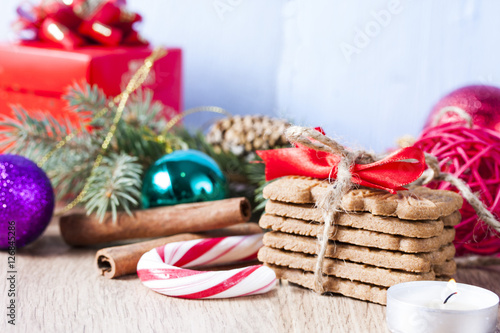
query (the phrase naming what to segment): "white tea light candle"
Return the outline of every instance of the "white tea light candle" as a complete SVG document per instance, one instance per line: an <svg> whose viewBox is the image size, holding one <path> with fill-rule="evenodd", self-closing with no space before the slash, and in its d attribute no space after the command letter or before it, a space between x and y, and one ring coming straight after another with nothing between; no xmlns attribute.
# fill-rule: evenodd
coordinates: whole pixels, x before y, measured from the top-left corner
<svg viewBox="0 0 500 333"><path fill-rule="evenodd" d="M390 287L387 294L387 312L386 317L389 330L394 333L418 333L422 332L429 333L468 333L472 332L479 333L485 333L494 332L497 321L499 297L494 293L483 288L460 283L437 281L414 281L400 284Z"/></svg>

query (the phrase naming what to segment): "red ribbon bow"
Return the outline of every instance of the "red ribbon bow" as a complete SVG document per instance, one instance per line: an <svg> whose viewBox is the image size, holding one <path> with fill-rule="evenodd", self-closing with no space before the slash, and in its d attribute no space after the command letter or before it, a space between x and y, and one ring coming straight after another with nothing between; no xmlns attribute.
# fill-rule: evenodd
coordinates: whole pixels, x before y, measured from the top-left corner
<svg viewBox="0 0 500 333"><path fill-rule="evenodd" d="M125 0L107 0L91 11L87 2L83 0L74 0L62 2L56 1L42 2L37 6L29 7L21 5L17 10L19 17L14 26L19 32L21 38L25 40L40 40L53 43L68 49L73 49L80 46L91 44L99 44L107 46L128 45L147 45L148 43L140 37L137 31L133 29L133 24L142 20L141 15L125 10Z"/></svg>
<svg viewBox="0 0 500 333"><path fill-rule="evenodd" d="M354 164L351 168L352 177L351 181L356 184L373 188L380 189L395 193L399 190L405 190L404 186L416 180L422 174L426 167L425 160L425 155L421 149L414 147L408 147L400 150L378 161L368 164ZM294 148L287 148L261 151L257 151L258 156L262 158L266 165L266 180L270 180L284 176L293 175L305 176L322 179L335 179L337 175L337 167L340 160L340 156L325 152L312 149L299 145Z"/></svg>

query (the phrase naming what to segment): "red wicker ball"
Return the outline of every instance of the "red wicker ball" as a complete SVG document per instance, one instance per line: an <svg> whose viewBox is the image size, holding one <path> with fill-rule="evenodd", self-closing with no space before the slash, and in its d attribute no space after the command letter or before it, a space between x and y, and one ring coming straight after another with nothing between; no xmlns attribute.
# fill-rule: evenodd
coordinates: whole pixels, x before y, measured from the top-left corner
<svg viewBox="0 0 500 333"><path fill-rule="evenodd" d="M500 132L500 88L494 86L482 85L476 85L463 87L453 91L441 99L433 108L426 122L424 129L442 123L461 121L461 117L451 112L441 115L439 113L443 108L452 107L456 107L461 109L471 116L474 124Z"/></svg>
<svg viewBox="0 0 500 333"><path fill-rule="evenodd" d="M450 173L458 177L467 183L475 194L479 196L483 203L496 217L500 217L500 133L489 129L477 126L470 128L464 123L445 123L437 126L424 129L415 145L427 152L437 157L440 162L441 171ZM500 235L485 223L478 219L474 210L464 199L464 205L461 210L462 222L456 226L456 232L455 244L457 251L457 255L473 254L482 255L495 255L500 256ZM427 185L433 188L452 190L457 192L456 188L445 182L433 182Z"/></svg>

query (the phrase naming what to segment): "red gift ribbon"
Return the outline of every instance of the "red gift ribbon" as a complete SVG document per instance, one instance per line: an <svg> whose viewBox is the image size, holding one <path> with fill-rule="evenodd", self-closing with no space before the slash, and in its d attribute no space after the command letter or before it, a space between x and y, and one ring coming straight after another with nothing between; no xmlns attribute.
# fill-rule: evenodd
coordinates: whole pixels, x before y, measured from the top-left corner
<svg viewBox="0 0 500 333"><path fill-rule="evenodd" d="M75 0L69 4L55 1L46 3L42 2L40 5L29 8L25 5L19 6L17 10L19 17L14 26L21 31L35 31L35 39L57 44L67 49L73 49L82 45L99 44L108 46L127 45L145 45L149 43L141 38L133 28L133 24L143 19L139 14L128 12L125 8L125 1L110 0L104 1L101 5L91 12L85 12L85 1Z"/></svg>
<svg viewBox="0 0 500 333"><path fill-rule="evenodd" d="M414 147L408 147L400 150L376 162L367 164L354 164L351 168L352 177L351 181L362 186L385 190L394 194L399 190L406 190L403 186L417 180L426 168L425 155L421 149ZM308 148L298 144L295 148L288 148L256 151L265 163L266 167L265 173L267 181L285 176L294 175L323 179L336 179L337 167L341 157L333 154Z"/></svg>

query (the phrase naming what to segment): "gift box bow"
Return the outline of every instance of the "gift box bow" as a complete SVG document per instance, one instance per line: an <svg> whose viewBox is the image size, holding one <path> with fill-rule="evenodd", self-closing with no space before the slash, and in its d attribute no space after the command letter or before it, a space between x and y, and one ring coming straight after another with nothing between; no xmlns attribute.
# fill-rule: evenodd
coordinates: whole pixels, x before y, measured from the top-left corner
<svg viewBox="0 0 500 333"><path fill-rule="evenodd" d="M403 186L411 183L420 177L426 167L424 151L415 147L406 147L372 163L362 164L355 163L351 166L352 182L359 185L384 190L395 194L398 190L406 190ZM309 148L297 143L294 148L287 148L257 151L258 156L262 158L266 166L265 174L267 181L281 177L293 175L304 176L321 179L336 179L338 166L341 156L326 152Z"/></svg>
<svg viewBox="0 0 500 333"><path fill-rule="evenodd" d="M51 1L43 1L36 6L25 3L17 7L18 19L14 24L14 29L18 31L21 40L39 40L54 43L67 49L71 49L90 44L98 44L107 46L130 45L148 45L147 41L143 40L133 27L134 23L141 21L142 17L138 14L126 10L124 0L111 0L103 1L95 8L91 6L89 0L69 0L61 1L53 0Z"/></svg>

